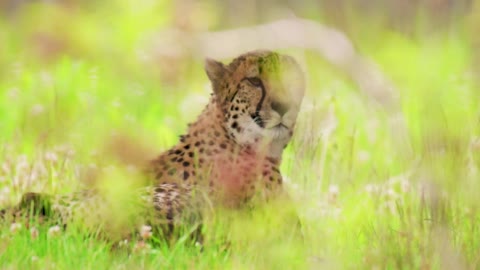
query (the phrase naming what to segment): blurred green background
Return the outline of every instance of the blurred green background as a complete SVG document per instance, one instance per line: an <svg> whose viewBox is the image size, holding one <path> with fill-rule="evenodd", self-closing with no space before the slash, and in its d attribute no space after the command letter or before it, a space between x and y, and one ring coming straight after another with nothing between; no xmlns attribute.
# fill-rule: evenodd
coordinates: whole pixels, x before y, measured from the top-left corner
<svg viewBox="0 0 480 270"><path fill-rule="evenodd" d="M391 113L374 106L347 74L324 59L316 51L286 50L302 57L308 81L308 88L294 139L286 151L282 168L288 190L301 217L305 236L303 241L289 241L287 235L261 211L248 225L242 215L227 234L233 239L230 251L224 252L220 243L205 247L203 251L179 244L173 248L160 247L131 255L112 253L108 244L71 233L54 239L44 236L34 241L27 229L15 234L8 223L1 226L0 267L7 269L88 268L277 269L305 268L310 269L478 269L480 265L479 206L478 202L480 153L479 123L480 5L478 1L459 0L389 1L374 0L328 1L114 1L52 1L2 0L0 6L0 206L14 204L25 191L64 193L95 183L99 174L114 166L137 165L139 159L155 155L173 145L209 100L210 85L203 71L203 58L187 40L170 40L166 34L176 30L189 35L252 26L294 16L308 19L334 28L346 34L360 54L377 63L384 76L391 80L400 97L400 116L405 120L408 140L403 143L395 139L395 129L389 128ZM119 177L106 172L104 178Z"/></svg>

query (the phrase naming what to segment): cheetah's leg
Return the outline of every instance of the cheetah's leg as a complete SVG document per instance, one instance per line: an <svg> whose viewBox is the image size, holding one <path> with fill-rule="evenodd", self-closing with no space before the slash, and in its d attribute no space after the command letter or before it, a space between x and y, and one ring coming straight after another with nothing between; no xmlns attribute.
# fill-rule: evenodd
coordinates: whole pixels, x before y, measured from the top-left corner
<svg viewBox="0 0 480 270"><path fill-rule="evenodd" d="M173 242L183 236L188 235L193 242L203 242L202 227L202 219L200 203L193 191L191 185L180 183L160 183L155 186L151 186L146 188L141 191L142 203L144 205L143 209L150 209L150 211L143 215L146 217L145 223L151 226L156 236L169 242Z"/></svg>
<svg viewBox="0 0 480 270"><path fill-rule="evenodd" d="M28 192L23 195L20 201L16 206L0 210L0 216L3 220L12 219L13 221L19 218L23 218L30 219L36 217L42 220L47 219L52 216L51 196L47 194L31 192Z"/></svg>

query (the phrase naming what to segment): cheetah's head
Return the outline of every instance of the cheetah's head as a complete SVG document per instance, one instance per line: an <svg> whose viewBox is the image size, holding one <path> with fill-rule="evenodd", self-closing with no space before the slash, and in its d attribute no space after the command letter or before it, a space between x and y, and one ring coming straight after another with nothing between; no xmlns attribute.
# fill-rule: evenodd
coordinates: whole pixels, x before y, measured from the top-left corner
<svg viewBox="0 0 480 270"><path fill-rule="evenodd" d="M283 149L291 138L299 109L304 93L305 88L304 75L299 65L292 57L268 51L254 51L242 55L234 59L228 66L214 60L207 59L205 67L208 76L212 83L215 97L225 116L225 128L238 144L246 146L251 146L255 149L264 149L269 157L276 158L280 157Z"/></svg>

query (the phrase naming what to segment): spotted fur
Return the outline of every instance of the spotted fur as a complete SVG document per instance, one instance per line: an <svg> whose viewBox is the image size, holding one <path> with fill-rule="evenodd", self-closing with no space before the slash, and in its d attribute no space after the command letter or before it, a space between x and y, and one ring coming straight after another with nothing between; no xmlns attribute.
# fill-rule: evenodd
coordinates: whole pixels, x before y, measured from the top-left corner
<svg viewBox="0 0 480 270"><path fill-rule="evenodd" d="M187 133L180 137L180 142L169 150L150 162L148 166L148 174L153 181L152 185L142 189L140 196L145 206L153 206L155 220L161 224L165 224L170 228L177 223L197 215L191 215L208 206L240 207L257 195L264 199L281 192L282 178L279 168L282 152L291 138L305 87L303 74L297 62L292 57L268 51L254 51L239 56L227 65L211 59L206 60L205 69L212 85L213 93L209 103L194 123L190 124ZM48 210L59 214L64 223L73 217L73 210L77 211L82 206L99 207L100 195L88 191L69 197L56 196L47 198ZM23 205L35 203L40 195L29 193L23 200Z"/></svg>

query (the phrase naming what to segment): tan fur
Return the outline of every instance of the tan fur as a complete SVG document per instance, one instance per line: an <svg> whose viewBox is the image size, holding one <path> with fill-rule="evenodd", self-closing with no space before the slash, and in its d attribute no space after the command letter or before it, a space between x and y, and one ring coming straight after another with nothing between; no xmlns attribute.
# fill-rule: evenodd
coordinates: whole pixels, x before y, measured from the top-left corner
<svg viewBox="0 0 480 270"><path fill-rule="evenodd" d="M148 170L154 182L141 193L145 203L154 206L155 217L171 225L181 220L184 212L205 207L204 203L232 207L239 207L257 194L268 197L281 191L282 179L279 168L282 152L292 135L300 104L304 94L304 82L303 73L293 58L268 51L254 51L239 56L228 65L212 60L207 60L205 68L213 89L213 94L209 103L196 121L190 125L186 134L182 136L180 142L151 162ZM62 219L72 216L70 207L79 207L78 203L60 204L61 199L55 198L51 209L62 212ZM91 202L90 195L85 197Z"/></svg>
<svg viewBox="0 0 480 270"><path fill-rule="evenodd" d="M157 184L172 183L187 183L207 193L212 201L230 206L238 206L249 199L257 192L270 192L280 188L282 179L279 169L282 151L292 136L294 126L304 89L303 75L297 63L290 57L266 51L257 51L242 55L235 59L227 66L212 60L207 61L206 69L215 91L210 102L195 123L191 124L186 135L182 136L182 142L152 162L152 170ZM257 125L252 117L262 96L262 90L244 78L258 77L262 82L265 91L265 95L259 115L263 119L264 127ZM272 108L273 102L279 102L287 108L282 116ZM290 81L283 81L284 76L289 76ZM279 123L285 126L276 127Z"/></svg>

